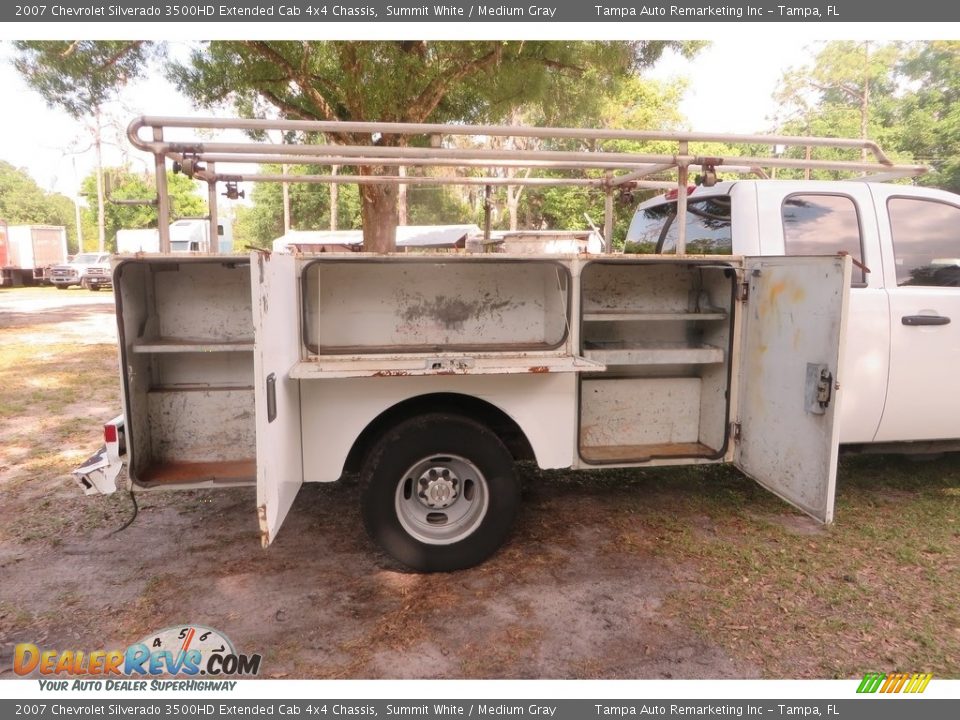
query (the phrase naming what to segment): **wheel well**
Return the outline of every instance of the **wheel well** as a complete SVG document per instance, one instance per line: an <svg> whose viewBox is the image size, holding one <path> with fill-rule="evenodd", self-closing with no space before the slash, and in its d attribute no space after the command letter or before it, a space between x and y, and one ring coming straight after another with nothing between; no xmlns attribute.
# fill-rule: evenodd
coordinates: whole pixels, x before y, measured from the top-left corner
<svg viewBox="0 0 960 720"><path fill-rule="evenodd" d="M471 396L453 393L436 393L408 399L390 407L369 423L354 443L346 459L345 468L346 472L357 472L371 446L389 428L414 416L434 412L448 412L467 417L483 424L497 435L517 461L534 459L534 453L524 433L517 423L499 408L490 403Z"/></svg>

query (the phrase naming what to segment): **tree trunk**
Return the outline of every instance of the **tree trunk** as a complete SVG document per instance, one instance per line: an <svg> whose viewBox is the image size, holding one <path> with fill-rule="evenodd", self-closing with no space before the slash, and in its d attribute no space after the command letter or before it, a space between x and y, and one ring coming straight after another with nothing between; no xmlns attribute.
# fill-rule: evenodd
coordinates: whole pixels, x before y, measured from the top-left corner
<svg viewBox="0 0 960 720"><path fill-rule="evenodd" d="M861 128L860 126L861 139L866 139L868 135L868 126L870 102L870 69L869 65L870 59L870 41L864 42L864 83L860 109L861 119ZM866 163L868 152L865 147L861 149L861 160Z"/></svg>
<svg viewBox="0 0 960 720"><path fill-rule="evenodd" d="M393 252L396 248L397 204L397 185L372 185L362 184L360 188L362 207L363 237L363 249L367 252L384 253Z"/></svg>
<svg viewBox="0 0 960 720"><path fill-rule="evenodd" d="M507 201L509 216L509 229L516 232L518 228L518 211L520 194L517 190L517 186L507 186Z"/></svg>
<svg viewBox="0 0 960 720"><path fill-rule="evenodd" d="M106 231L105 226L105 197L103 173L102 158L102 130L99 109L95 109L94 116L95 121L94 134L94 138L96 162L96 182L98 217L98 234L99 238L98 247L98 251L102 254L105 250Z"/></svg>
<svg viewBox="0 0 960 720"><path fill-rule="evenodd" d="M330 230L335 232L338 228L338 198L339 184L335 182L330 184L329 189L330 211ZM331 168L331 175L338 175L339 166L333 165Z"/></svg>
<svg viewBox="0 0 960 720"><path fill-rule="evenodd" d="M283 212L283 218L284 234L288 233L291 229L291 218L290 203L289 184L283 181L282 186ZM290 166L286 164L281 165L283 176L288 174Z"/></svg>
<svg viewBox="0 0 960 720"><path fill-rule="evenodd" d="M407 201L407 184L400 184L398 187L398 224L404 226L408 224ZM398 174L401 178L406 176L406 167L402 165L398 167Z"/></svg>

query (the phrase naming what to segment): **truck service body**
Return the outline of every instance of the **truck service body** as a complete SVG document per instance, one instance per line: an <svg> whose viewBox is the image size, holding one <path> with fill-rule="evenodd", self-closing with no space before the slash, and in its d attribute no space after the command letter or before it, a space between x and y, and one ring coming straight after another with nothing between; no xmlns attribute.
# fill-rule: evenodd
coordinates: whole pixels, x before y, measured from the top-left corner
<svg viewBox="0 0 960 720"><path fill-rule="evenodd" d="M87 493L117 490L121 462L128 468L127 486L138 490L255 485L262 544L272 543L303 482L333 482L350 470L360 471L363 522L375 541L398 560L419 571L453 570L481 562L501 545L512 525L520 498L514 461L533 460L542 468L596 468L732 462L764 486L821 522L832 521L839 429L834 416L846 387L841 356L855 257L831 247L813 256L687 255L687 228L678 226L677 255L342 254L294 255L261 252L246 256L139 256L114 260L124 414L106 425L106 447L76 473ZM162 127L261 129L415 134L450 133L634 139L638 132L285 121L208 121L142 118L130 125L131 142L158 158L174 160L211 185L270 177L213 172L213 162L275 161L261 145L165 143ZM289 156L322 158L330 164L447 162L555 164L578 168L623 166L624 174L559 182L602 188L608 197L604 236L610 249L612 196L617 185L666 187L644 177L662 171L671 157L599 152L503 153L445 148L297 146ZM689 167L713 168L719 159L688 156L685 135L672 161L684 189ZM918 168L892 166L874 145L882 169L914 174ZM371 181L342 176L309 176L311 181ZM835 162L837 168L869 171L862 161ZM676 196L679 215L686 216L686 192ZM157 173L159 198L164 197L164 173ZM153 128L152 141L139 137L142 128ZM854 149L863 141L835 141ZM160 201L160 228L167 226Z"/></svg>

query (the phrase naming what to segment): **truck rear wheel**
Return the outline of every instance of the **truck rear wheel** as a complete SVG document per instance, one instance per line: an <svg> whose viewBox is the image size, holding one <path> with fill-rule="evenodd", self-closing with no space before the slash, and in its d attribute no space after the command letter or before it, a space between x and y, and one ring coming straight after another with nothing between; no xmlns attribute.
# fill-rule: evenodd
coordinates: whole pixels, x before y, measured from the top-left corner
<svg viewBox="0 0 960 720"><path fill-rule="evenodd" d="M372 539L387 553L408 567L421 572L441 572L468 568L485 560L501 546L512 528L519 504L519 488L511 454L497 436L485 426L459 415L436 413L410 419L389 430L374 446L361 472L362 513L366 528Z"/></svg>

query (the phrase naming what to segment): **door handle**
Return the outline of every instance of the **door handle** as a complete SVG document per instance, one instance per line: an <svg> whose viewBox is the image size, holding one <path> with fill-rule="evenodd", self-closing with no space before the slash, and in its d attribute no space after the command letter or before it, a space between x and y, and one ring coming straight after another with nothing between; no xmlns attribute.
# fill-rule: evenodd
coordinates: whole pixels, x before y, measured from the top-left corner
<svg viewBox="0 0 960 720"><path fill-rule="evenodd" d="M275 419L277 414L276 393L276 377L275 373L270 373L266 379L266 391L267 419L268 423L272 423Z"/></svg>
<svg viewBox="0 0 960 720"><path fill-rule="evenodd" d="M920 326L943 325L949 324L952 320L948 317L936 315L908 315L901 318L903 325L912 326Z"/></svg>

